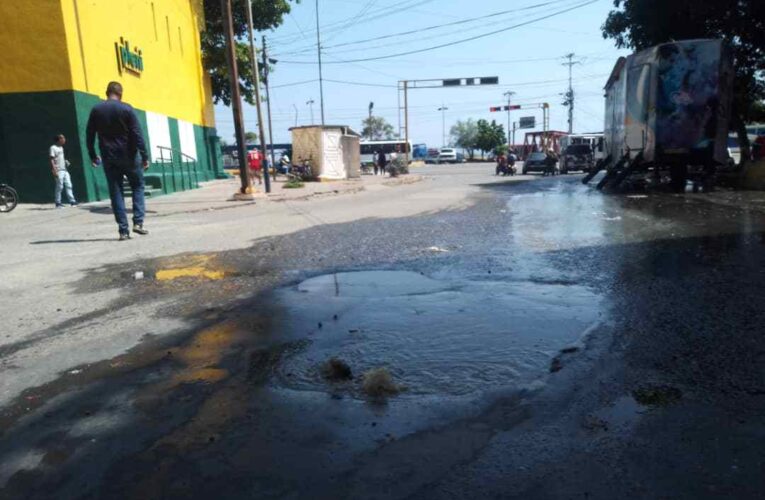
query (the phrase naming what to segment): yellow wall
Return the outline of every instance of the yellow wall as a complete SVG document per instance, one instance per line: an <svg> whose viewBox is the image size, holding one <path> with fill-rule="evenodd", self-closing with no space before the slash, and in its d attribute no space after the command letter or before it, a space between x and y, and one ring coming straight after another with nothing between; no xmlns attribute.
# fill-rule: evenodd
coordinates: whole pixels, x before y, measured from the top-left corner
<svg viewBox="0 0 765 500"><path fill-rule="evenodd" d="M0 49L3 55L0 61L0 92L24 92L66 90L76 90L103 97L107 83L112 80L120 81L124 88L124 99L136 108L159 113L199 125L214 126L209 80L202 66L199 29L204 25L200 0L26 0L20 1L0 0ZM121 36L143 52L144 70L140 76L119 72L115 47Z"/></svg>
<svg viewBox="0 0 765 500"><path fill-rule="evenodd" d="M66 28L74 89L102 96L109 80L119 80L124 86L124 99L135 107L167 115L201 125L213 126L212 107L207 76L202 67L199 34L203 13L197 0L60 0ZM143 52L144 70L140 77L125 72L119 75L114 45L122 37Z"/></svg>
<svg viewBox="0 0 765 500"><path fill-rule="evenodd" d="M64 26L59 0L38 0L16 1L0 0L0 78L0 93L30 92L71 89L71 81Z"/></svg>

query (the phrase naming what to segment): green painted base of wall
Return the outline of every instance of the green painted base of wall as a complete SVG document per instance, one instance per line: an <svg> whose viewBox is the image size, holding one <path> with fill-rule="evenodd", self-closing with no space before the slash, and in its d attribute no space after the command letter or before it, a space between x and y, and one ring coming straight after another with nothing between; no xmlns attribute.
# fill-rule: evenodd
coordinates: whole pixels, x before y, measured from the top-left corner
<svg viewBox="0 0 765 500"><path fill-rule="evenodd" d="M75 91L0 94L0 182L5 182L15 187L19 193L21 203L53 203L54 183L48 159L48 151L55 135L62 133L68 138L65 147L76 198L82 202L108 199L108 191L104 174L101 168L94 169L90 164L87 152L85 131L90 110L101 100L96 96ZM147 188L156 189L155 194L165 194L197 187L198 183L217 178L224 174L219 142L215 129L194 125L194 131L198 159L194 162L183 162L177 154L170 163L159 163L155 157L146 176ZM177 120L170 118L171 143L174 149L180 149ZM136 109L149 149L150 141L147 132L145 111Z"/></svg>

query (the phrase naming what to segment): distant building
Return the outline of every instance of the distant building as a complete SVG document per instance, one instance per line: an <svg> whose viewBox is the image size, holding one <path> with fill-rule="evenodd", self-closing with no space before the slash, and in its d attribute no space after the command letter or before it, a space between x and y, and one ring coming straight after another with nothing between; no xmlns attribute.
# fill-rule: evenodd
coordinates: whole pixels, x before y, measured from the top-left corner
<svg viewBox="0 0 765 500"><path fill-rule="evenodd" d="M142 124L152 164L147 174L147 189L154 193L165 193L196 187L198 182L214 178L222 173L219 142L215 128L210 81L202 66L199 33L203 26L202 2L197 0L27 0L23 1L0 1L2 71L0 75L0 180L16 186L23 202L42 202L51 201L52 191L47 151L56 132L67 136L66 154L72 163L70 169L78 200L91 201L109 198L103 170L91 168L85 142L85 129L90 109L102 98L108 82L115 79L123 84L125 101L133 105Z"/></svg>

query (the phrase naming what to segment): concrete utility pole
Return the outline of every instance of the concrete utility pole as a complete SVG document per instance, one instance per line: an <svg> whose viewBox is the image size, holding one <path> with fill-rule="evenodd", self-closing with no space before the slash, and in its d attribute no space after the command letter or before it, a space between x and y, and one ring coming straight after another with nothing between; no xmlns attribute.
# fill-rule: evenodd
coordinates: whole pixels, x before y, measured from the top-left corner
<svg viewBox="0 0 765 500"><path fill-rule="evenodd" d="M312 99L311 99L305 103L308 105L310 109L311 125L314 125L314 118L313 109L313 105L315 101Z"/></svg>
<svg viewBox="0 0 765 500"><path fill-rule="evenodd" d="M509 146L513 144L511 141L511 133L510 129L511 125L511 108L510 110L511 102L511 97L516 93L511 91L507 91L502 95L507 96L507 126L508 142Z"/></svg>
<svg viewBox="0 0 765 500"><path fill-rule="evenodd" d="M260 95L260 79L257 54L254 42L254 29L252 15L252 5L250 0L245 1L248 26L250 49L250 56L253 74L255 82L254 89L258 119L259 134L261 149L264 158L267 153L262 111ZM270 178L268 170L264 168L264 182L266 193L271 193ZM230 11L230 0L226 0L229 4L229 13Z"/></svg>
<svg viewBox="0 0 765 500"><path fill-rule="evenodd" d="M372 115L374 104L374 102L370 102L368 108L368 125L367 125L369 129L369 140L373 140L372 133Z"/></svg>
<svg viewBox="0 0 765 500"><path fill-rule="evenodd" d="M574 93L572 85L572 69L574 65L582 63L579 61L574 61L573 59L575 55L574 53L570 53L563 57L568 58L568 62L562 63L564 66L568 66L569 70L569 86L565 103L568 107L568 132L569 134L573 133L573 127L574 97Z"/></svg>
<svg viewBox="0 0 765 500"><path fill-rule="evenodd" d="M247 152L246 148L241 99L237 63L235 53L235 43L233 29L233 24L231 6L231 0L221 0L223 18L226 43L226 51L229 74L231 98L238 155L239 157L239 170L241 183L240 194L247 194L250 190L250 181L248 173L247 160Z"/></svg>
<svg viewBox="0 0 765 500"><path fill-rule="evenodd" d="M445 111L449 109L449 108L445 106L442 103L442 106L437 110L442 112L442 147L446 147L446 142L445 123Z"/></svg>
<svg viewBox="0 0 765 500"><path fill-rule="evenodd" d="M318 62L319 73L320 93L321 122L322 126L326 125L325 124L324 106L323 91L322 61L321 48L320 30L319 11L319 0L316 0L315 4L316 10L316 22L317 40Z"/></svg>
<svg viewBox="0 0 765 500"><path fill-rule="evenodd" d="M266 91L267 115L268 119L269 141L271 163L271 167L275 169L275 163L273 145L273 141L272 122L271 117L269 79L269 60L267 56L267 48L265 34L262 38L264 76ZM277 60L271 60L275 63ZM276 170L274 170L275 174L276 176Z"/></svg>

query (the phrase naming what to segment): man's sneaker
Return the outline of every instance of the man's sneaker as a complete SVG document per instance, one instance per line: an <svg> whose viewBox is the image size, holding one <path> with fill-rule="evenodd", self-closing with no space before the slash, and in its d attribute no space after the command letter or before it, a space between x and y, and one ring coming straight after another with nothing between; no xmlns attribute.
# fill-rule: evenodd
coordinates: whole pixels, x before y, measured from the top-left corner
<svg viewBox="0 0 765 500"><path fill-rule="evenodd" d="M131 237L129 233L120 233L119 237L119 241L123 241L131 239Z"/></svg>
<svg viewBox="0 0 765 500"><path fill-rule="evenodd" d="M147 235L149 234L148 230L144 229L143 224L133 225L133 232L134 232L141 235Z"/></svg>
<svg viewBox="0 0 765 500"><path fill-rule="evenodd" d="M55 207L56 209L60 209L63 208L63 204L56 204Z"/></svg>
<svg viewBox="0 0 765 500"><path fill-rule="evenodd" d="M69 205L72 207L78 207L79 204L76 202L74 202Z"/></svg>

